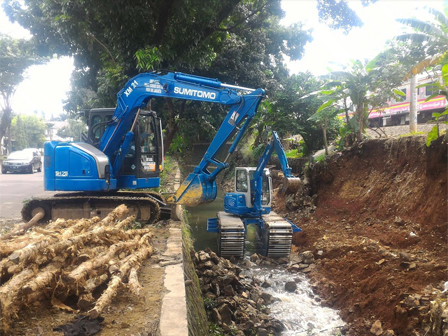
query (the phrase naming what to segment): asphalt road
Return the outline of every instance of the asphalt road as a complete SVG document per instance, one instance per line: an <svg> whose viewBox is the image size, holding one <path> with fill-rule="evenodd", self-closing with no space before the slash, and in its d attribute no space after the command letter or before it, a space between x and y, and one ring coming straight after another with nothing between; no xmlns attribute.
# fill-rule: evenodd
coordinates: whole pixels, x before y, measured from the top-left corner
<svg viewBox="0 0 448 336"><path fill-rule="evenodd" d="M14 173L0 174L0 219L9 218L16 218L21 217L22 201L34 197L52 196L54 192L44 191L43 180L44 175L43 172L37 172L33 174L24 174Z"/></svg>

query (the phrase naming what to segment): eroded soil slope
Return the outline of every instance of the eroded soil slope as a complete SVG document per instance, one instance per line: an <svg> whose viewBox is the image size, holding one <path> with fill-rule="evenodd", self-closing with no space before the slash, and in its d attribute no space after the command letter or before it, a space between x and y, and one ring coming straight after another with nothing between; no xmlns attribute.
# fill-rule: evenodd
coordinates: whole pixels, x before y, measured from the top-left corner
<svg viewBox="0 0 448 336"><path fill-rule="evenodd" d="M294 242L299 252L311 250L318 261L310 276L315 282L315 289L327 305L340 310L344 320L350 324L348 335L441 335L440 321L430 321L430 309L438 309L440 303L446 305L446 294L441 293L447 274L447 138L440 138L427 149L424 137L408 137L399 139L379 139L367 141L350 150L333 155L326 160L310 168L303 192L286 198L277 195L276 210L293 220L304 231L295 235Z"/></svg>

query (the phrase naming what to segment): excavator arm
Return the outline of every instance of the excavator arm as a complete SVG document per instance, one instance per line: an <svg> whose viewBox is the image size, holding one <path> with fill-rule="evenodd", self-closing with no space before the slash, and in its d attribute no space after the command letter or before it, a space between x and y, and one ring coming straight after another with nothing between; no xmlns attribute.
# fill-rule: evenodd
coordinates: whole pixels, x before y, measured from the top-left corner
<svg viewBox="0 0 448 336"><path fill-rule="evenodd" d="M261 200L262 192L262 182L263 172L274 150L276 151L284 177L282 192L287 193L292 193L297 191L301 184L300 178L294 177L289 166L286 154L276 131L272 131L272 139L267 145L263 154L260 158L259 163L253 176L255 195L254 206L256 211L262 212Z"/></svg>

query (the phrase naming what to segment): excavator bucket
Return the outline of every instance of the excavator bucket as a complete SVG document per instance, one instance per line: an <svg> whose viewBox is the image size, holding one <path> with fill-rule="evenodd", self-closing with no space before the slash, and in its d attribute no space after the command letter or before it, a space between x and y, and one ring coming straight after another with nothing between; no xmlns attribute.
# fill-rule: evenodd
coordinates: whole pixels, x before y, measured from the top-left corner
<svg viewBox="0 0 448 336"><path fill-rule="evenodd" d="M284 177L283 184L282 193L287 194L292 194L296 193L299 189L301 185L301 181L300 178L286 177Z"/></svg>
<svg viewBox="0 0 448 336"><path fill-rule="evenodd" d="M213 179L212 181L208 180L206 175L202 174L190 173L179 188L174 195L167 197L167 202L171 204L178 204L188 206L196 206L198 205L212 202L216 198L217 192L217 188L216 183Z"/></svg>

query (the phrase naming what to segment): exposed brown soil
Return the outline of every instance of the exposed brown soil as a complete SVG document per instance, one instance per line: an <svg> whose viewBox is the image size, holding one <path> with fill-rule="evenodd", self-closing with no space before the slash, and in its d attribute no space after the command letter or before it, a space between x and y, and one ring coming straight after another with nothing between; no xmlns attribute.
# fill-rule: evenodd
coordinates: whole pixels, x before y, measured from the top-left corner
<svg viewBox="0 0 448 336"><path fill-rule="evenodd" d="M310 169L303 192L286 198L276 194L276 211L285 215L302 228L303 232L296 234L293 241L298 252L311 250L317 259L316 268L309 274L315 285L315 289L327 305L340 310L342 318L350 325L348 335L369 335L372 324L379 319L384 331L393 330L395 335L437 335L430 329L430 302L436 298L446 302L446 294L439 294L447 277L447 138L440 138L427 149L424 137L407 137L399 139L377 139L364 142L350 150L335 154Z"/></svg>

